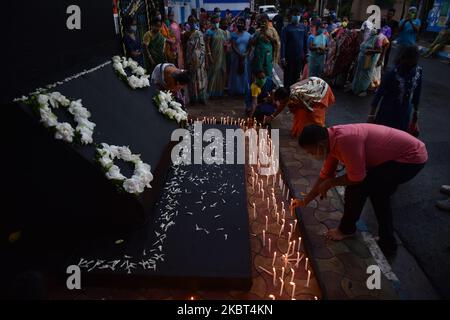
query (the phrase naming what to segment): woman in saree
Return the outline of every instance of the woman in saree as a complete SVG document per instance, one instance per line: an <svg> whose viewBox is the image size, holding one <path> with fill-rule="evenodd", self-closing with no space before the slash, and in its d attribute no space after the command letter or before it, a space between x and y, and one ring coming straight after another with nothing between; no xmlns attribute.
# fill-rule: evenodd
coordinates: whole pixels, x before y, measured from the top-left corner
<svg viewBox="0 0 450 320"><path fill-rule="evenodd" d="M335 103L335 97L329 85L322 79L315 77L310 77L291 86L289 100L287 104L294 117L291 132L291 137L298 138L305 126L312 124L323 126L325 126L325 116L329 106Z"/></svg>
<svg viewBox="0 0 450 320"><path fill-rule="evenodd" d="M248 55L250 47L249 43L251 36L245 29L245 19L241 16L237 21L237 32L232 33L231 40L232 52L231 54L230 71L228 86L230 95L242 95L247 93L249 89L249 78L250 74L249 69L249 62Z"/></svg>
<svg viewBox="0 0 450 320"><path fill-rule="evenodd" d="M391 30L389 26L384 26L378 36L378 45L381 49L381 52L376 63L372 77L371 89L373 90L379 87L381 82L381 73L384 68L385 54L390 44L389 38L391 34Z"/></svg>
<svg viewBox="0 0 450 320"><path fill-rule="evenodd" d="M147 60L147 71L152 72L157 64L166 62L166 58L164 54L165 43L166 41L165 37L160 33L162 23L160 17L154 17L151 22L150 30L144 34L143 42L145 49Z"/></svg>
<svg viewBox="0 0 450 320"><path fill-rule="evenodd" d="M182 47L181 40L181 29L179 25L174 19L174 12L170 11L168 15L168 18L170 22L169 27L169 28L173 35L175 39L175 44L174 42L173 48L176 54L176 64L178 68L183 68L184 66L184 60Z"/></svg>
<svg viewBox="0 0 450 320"><path fill-rule="evenodd" d="M275 28L275 33L269 30L268 21L267 15L261 15L259 22L260 27L255 33L252 37L251 43L254 48L253 60L252 65L252 70L263 70L267 77L271 77L273 73L273 63L275 58L276 52L278 52L280 46L279 37L278 40L275 36L276 32Z"/></svg>
<svg viewBox="0 0 450 320"><path fill-rule="evenodd" d="M308 67L309 77L318 77L322 76L323 71L325 62L327 46L328 40L320 23L316 23L313 28L312 33L315 37L310 38L309 47Z"/></svg>
<svg viewBox="0 0 450 320"><path fill-rule="evenodd" d="M189 72L191 79L188 85L189 98L190 104L194 104L197 102L204 104L206 103L207 95L207 85L206 62L205 45L203 35L200 31L195 29L195 19L192 15L188 20L189 26L189 31L186 31L183 36L183 40L185 52L185 67Z"/></svg>
<svg viewBox="0 0 450 320"><path fill-rule="evenodd" d="M216 15L212 17L212 25L210 29L206 31L205 35L207 56L208 60L208 93L210 97L222 97L224 92L226 77L226 59L225 44L227 40L227 32L219 28L220 17Z"/></svg>
<svg viewBox="0 0 450 320"><path fill-rule="evenodd" d="M337 53L332 75L335 79L334 84L345 85L349 77L352 65L357 59L359 51L360 43L359 36L357 31L353 29L353 24L349 23L347 28L336 38L337 46Z"/></svg>
<svg viewBox="0 0 450 320"><path fill-rule="evenodd" d="M372 76L377 62L381 52L381 48L378 40L377 29L372 29L367 40L362 43L360 47L355 75L353 81L352 86L352 90L354 94L361 96L367 96L367 91L371 85L372 81Z"/></svg>

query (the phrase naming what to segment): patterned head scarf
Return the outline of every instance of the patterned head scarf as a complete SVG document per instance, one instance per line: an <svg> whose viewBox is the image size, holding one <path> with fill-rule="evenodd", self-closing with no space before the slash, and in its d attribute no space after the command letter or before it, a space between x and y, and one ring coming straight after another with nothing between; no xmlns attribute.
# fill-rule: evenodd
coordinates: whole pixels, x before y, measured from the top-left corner
<svg viewBox="0 0 450 320"><path fill-rule="evenodd" d="M296 102L300 102L304 104L308 110L313 111L313 103L321 102L326 95L329 88L329 86L325 81L320 78L316 77L310 77L294 84L290 88L290 102L294 103Z"/></svg>

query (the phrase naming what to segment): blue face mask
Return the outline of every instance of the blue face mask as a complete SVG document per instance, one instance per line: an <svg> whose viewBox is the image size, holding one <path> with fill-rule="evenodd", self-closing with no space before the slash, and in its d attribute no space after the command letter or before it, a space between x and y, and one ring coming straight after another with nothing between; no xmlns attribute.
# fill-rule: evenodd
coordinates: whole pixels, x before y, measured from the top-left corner
<svg viewBox="0 0 450 320"><path fill-rule="evenodd" d="M300 16L292 16L291 18L291 22L295 24L299 23L300 19Z"/></svg>

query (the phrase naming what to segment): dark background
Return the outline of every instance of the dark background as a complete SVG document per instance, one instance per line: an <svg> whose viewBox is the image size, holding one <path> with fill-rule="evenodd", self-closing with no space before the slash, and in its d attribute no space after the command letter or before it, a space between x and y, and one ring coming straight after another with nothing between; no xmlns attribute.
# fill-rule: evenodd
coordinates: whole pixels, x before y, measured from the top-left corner
<svg viewBox="0 0 450 320"><path fill-rule="evenodd" d="M55 0L24 1L6 1L2 4L3 38L2 50L7 59L3 61L2 69L7 71L1 76L5 81L2 90L0 103L6 103L41 86L60 80L106 61L115 53L119 52L120 39L115 35L112 5L112 0ZM69 30L66 26L67 18L71 15L66 13L67 7L71 5L78 5L81 10L81 30Z"/></svg>

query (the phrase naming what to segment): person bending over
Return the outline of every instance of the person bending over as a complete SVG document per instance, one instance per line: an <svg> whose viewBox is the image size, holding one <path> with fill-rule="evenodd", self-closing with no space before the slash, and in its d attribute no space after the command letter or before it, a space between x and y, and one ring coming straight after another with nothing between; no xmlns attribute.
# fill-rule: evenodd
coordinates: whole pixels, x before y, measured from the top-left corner
<svg viewBox="0 0 450 320"><path fill-rule="evenodd" d="M379 244L380 248L387 256L395 254L397 247L394 233L391 203L390 199L400 185L412 179L421 171L428 159L428 154L424 143L404 131L374 124L351 124L334 126L328 129L317 125L310 125L305 128L299 138L299 145L308 153L319 159L325 159L320 175L309 193L302 199L294 199L292 207L303 207L307 205L318 196L326 197L328 190L337 186L345 186L344 213L338 228L329 230L326 235L329 239L338 241L353 235L356 230L356 224L361 214L367 198L371 200L378 223ZM346 173L340 176L336 176L336 169L340 161L345 167Z"/></svg>

